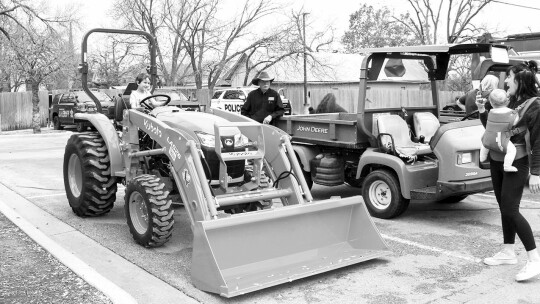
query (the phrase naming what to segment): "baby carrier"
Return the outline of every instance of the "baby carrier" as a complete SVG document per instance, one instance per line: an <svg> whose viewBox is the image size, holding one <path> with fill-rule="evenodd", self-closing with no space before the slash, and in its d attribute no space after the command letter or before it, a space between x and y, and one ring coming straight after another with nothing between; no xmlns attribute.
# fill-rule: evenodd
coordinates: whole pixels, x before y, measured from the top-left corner
<svg viewBox="0 0 540 304"><path fill-rule="evenodd" d="M488 121L486 125L486 130L482 138L482 144L490 150L491 157L496 160L502 161L506 152L506 147L511 137L518 134L526 132L525 137L525 144L516 144L517 153L515 158L518 159L530 153L529 135L528 130L526 125L517 126L523 117L529 107L538 97L534 97L527 100L516 108L515 110L505 113L490 113L488 116ZM519 115L519 120L514 128L515 115Z"/></svg>

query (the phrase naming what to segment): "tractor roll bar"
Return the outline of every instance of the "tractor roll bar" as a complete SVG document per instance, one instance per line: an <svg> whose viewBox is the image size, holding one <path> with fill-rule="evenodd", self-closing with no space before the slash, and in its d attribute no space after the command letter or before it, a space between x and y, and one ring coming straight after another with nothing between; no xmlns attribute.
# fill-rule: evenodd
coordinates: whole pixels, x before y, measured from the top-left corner
<svg viewBox="0 0 540 304"><path fill-rule="evenodd" d="M96 105L98 113L102 112L101 104L95 95L89 90L87 82L88 80L87 43L88 37L93 33L99 32L100 33L113 33L120 34L137 35L145 37L149 41L150 61L150 66L149 70L152 89L155 89L157 72L156 59L156 45L154 37L149 33L142 31L123 30L117 29L97 28L89 31L84 35L81 47L81 62L79 65L78 69L81 74L81 78L83 90L89 95Z"/></svg>

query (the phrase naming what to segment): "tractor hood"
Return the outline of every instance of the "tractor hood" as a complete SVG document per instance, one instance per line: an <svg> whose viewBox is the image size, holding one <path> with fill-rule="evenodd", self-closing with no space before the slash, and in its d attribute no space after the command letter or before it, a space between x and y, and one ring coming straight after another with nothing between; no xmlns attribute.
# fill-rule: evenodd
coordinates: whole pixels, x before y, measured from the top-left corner
<svg viewBox="0 0 540 304"><path fill-rule="evenodd" d="M228 123L229 121L223 118L202 112L186 111L179 109L176 107L158 107L151 112L156 118L173 128L180 129L193 135L196 133L201 132L214 135L214 123ZM235 128L223 128L219 131L222 136L231 136L240 133L239 128L233 127Z"/></svg>

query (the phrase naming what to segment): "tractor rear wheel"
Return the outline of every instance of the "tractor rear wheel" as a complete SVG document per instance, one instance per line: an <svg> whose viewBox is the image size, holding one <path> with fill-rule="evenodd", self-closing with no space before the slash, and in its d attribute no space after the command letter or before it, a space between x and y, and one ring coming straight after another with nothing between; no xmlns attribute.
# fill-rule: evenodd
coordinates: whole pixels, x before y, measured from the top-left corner
<svg viewBox="0 0 540 304"><path fill-rule="evenodd" d="M68 201L74 213L79 216L84 217L90 217L102 215L110 211L113 207L116 198L117 186L115 177L111 176L110 161L107 148L104 141L99 133L89 133L85 134L75 134L70 137L66 146L63 166L64 184Z"/></svg>
<svg viewBox="0 0 540 304"><path fill-rule="evenodd" d="M158 247L166 243L171 238L174 222L174 210L172 205L172 201L169 195L170 193L165 184L159 177L153 175L146 174L135 177L126 187L125 200L125 212L130 232L137 243L145 247Z"/></svg>
<svg viewBox="0 0 540 304"><path fill-rule="evenodd" d="M401 195L401 191L398 178L390 171L388 170L375 170L368 174L364 181L362 188L362 194L367 208L372 216L375 217L385 219L393 218L403 213L408 207L410 200L405 198Z"/></svg>

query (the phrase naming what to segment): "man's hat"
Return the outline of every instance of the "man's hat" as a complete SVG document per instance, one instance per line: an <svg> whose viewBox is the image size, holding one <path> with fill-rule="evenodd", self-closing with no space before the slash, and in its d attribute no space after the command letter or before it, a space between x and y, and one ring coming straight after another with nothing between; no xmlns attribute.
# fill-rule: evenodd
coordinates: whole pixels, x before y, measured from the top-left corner
<svg viewBox="0 0 540 304"><path fill-rule="evenodd" d="M266 71L262 71L252 80L252 84L258 86L259 84L259 80L268 81L272 82L275 79L270 77Z"/></svg>

